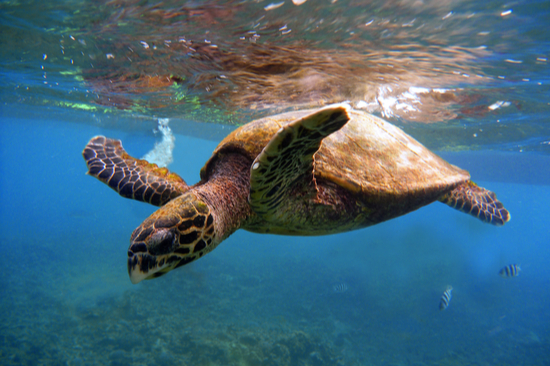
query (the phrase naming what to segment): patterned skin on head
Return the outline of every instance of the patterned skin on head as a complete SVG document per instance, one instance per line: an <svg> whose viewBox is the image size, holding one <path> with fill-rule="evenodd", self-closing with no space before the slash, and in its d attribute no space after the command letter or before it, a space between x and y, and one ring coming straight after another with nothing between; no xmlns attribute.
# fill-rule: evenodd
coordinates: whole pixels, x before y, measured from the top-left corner
<svg viewBox="0 0 550 366"><path fill-rule="evenodd" d="M215 240L214 219L207 204L200 200L195 194L189 192L167 203L142 223L133 233L131 237L131 244L128 251L128 270L132 283L137 283L144 279L148 279L158 277L178 267L201 257L212 250L220 242Z"/></svg>

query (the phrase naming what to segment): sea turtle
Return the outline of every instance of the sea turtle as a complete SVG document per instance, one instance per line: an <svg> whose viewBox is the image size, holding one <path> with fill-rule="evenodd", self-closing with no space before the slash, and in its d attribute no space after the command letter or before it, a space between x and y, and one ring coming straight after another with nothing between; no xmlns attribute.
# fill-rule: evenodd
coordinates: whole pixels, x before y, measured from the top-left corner
<svg viewBox="0 0 550 366"><path fill-rule="evenodd" d="M346 104L337 104L314 110L300 110L255 120L235 130L221 142L200 172L201 181L190 187L176 174L143 160L134 159L126 153L119 141L100 136L92 138L82 152L91 176L96 177L125 197L161 206L133 232L128 253L128 272L133 283L163 275L173 269L191 262L209 252L239 228L258 233L311 236L338 233L366 227L410 212L437 200L491 224L502 225L510 219L510 215L492 192L476 185L470 179L469 173L446 162L398 128L378 117L353 109Z"/></svg>

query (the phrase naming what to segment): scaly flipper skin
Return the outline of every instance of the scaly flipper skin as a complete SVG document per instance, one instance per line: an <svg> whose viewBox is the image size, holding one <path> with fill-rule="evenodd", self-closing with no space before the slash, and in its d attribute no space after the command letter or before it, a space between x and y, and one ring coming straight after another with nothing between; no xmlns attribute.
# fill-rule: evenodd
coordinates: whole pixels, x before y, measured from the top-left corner
<svg viewBox="0 0 550 366"><path fill-rule="evenodd" d="M281 128L273 137L254 161L251 168L249 203L254 211L268 221L279 221L286 210L278 211L279 205L284 204L291 194L297 179L315 185L314 172L314 155L319 148L323 139L344 126L349 120L347 109L345 105L338 105L321 109L307 116L297 120Z"/></svg>
<svg viewBox="0 0 550 366"><path fill-rule="evenodd" d="M480 187L471 181L468 181L456 187L456 188L439 199L442 202L460 211L471 215L478 218L484 222L499 226L503 225L510 220L511 216L500 201L496 198L496 194L482 187Z"/></svg>
<svg viewBox="0 0 550 366"><path fill-rule="evenodd" d="M161 206L176 197L187 191L189 187L181 177L165 168L161 168L144 160L139 160L132 157L125 152L120 141L107 138L103 136L96 136L90 140L83 151L83 155L88 167L88 174L97 178L108 185L122 196L151 204L157 206Z"/></svg>

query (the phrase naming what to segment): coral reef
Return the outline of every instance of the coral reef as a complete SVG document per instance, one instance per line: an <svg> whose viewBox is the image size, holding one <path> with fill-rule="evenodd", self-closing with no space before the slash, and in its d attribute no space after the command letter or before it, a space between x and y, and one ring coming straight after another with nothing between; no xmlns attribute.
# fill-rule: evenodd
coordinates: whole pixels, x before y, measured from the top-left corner
<svg viewBox="0 0 550 366"><path fill-rule="evenodd" d="M380 267L367 279L341 278L341 274L351 272L335 262L339 259L333 255L330 263L303 255L278 255L266 248L261 259L254 259L245 248L234 243L235 251L201 264L184 267L176 274L130 288L125 274L116 270L117 266L108 265L109 270L89 264L90 278L82 275L83 257L66 263L61 270L54 261L22 267L15 261L3 262L3 268L13 274L18 266L18 275L1 279L5 294L0 301L0 364L5 365L103 365L276 366L335 366L411 364L441 365L498 363L503 366L524 363L543 364L547 356L548 338L538 329L504 325L498 311L488 319L486 312L476 313L458 306L453 307L454 313L442 318L436 308L439 293L432 293L426 284L433 280L432 276L414 278L412 286L398 285L387 280L391 276ZM334 280L346 282L349 289L344 292L334 292ZM47 252L36 251L27 260L31 263L45 257ZM431 296L435 302L429 302L428 312L422 307ZM113 288L112 278L124 281ZM104 272L101 280L96 279L98 271ZM471 329L488 329L475 334ZM99 236L93 240L114 240ZM541 302L535 312L544 310ZM421 271L431 273L424 265ZM321 294L323 301L315 301ZM518 300L518 306L526 306Z"/></svg>

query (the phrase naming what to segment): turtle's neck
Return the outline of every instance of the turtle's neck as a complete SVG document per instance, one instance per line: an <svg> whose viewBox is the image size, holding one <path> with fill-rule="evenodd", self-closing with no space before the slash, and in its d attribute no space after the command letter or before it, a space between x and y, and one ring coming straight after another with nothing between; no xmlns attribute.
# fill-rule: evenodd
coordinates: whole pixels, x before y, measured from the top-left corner
<svg viewBox="0 0 550 366"><path fill-rule="evenodd" d="M250 183L250 167L252 162L242 154L234 153L220 154L210 170L208 181L195 187L195 192L210 208L214 216L217 237L219 241L222 241L242 226L245 221L255 215L250 207L248 203L248 199Z"/></svg>

